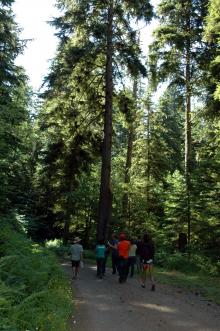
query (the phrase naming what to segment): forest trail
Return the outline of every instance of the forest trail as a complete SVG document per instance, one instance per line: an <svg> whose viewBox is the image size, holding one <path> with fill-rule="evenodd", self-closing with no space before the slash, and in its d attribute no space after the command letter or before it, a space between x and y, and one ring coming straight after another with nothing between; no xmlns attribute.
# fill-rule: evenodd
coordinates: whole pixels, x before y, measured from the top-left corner
<svg viewBox="0 0 220 331"><path fill-rule="evenodd" d="M79 280L71 280L76 308L70 322L70 331L165 331L220 331L220 307L212 303L206 301L202 298L191 293L169 286L161 284L156 284L156 292L150 292L150 284L144 289L140 287L140 283L138 278L130 279L124 284L119 284L117 275L111 275L111 270L107 269L107 273L104 280L96 279L96 266L86 265L80 272ZM71 279L71 269L69 261L62 263Z"/></svg>

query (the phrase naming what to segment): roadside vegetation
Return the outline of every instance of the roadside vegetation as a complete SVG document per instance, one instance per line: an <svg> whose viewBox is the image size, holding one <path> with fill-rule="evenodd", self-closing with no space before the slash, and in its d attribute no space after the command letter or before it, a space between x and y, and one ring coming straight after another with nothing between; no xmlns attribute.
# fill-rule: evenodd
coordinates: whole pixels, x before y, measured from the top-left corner
<svg viewBox="0 0 220 331"><path fill-rule="evenodd" d="M181 272L177 270L169 270L162 268L157 267L155 272L157 281L166 284L177 287L180 289L187 289L197 295L204 297L207 301L211 301L216 303L220 306L220 282L219 277L215 277L201 272Z"/></svg>
<svg viewBox="0 0 220 331"><path fill-rule="evenodd" d="M68 318L73 308L72 303L70 286L67 279L54 254L49 249L33 243L32 241L27 239L25 234L19 224L13 216L5 218L1 218L0 243L0 330L17 331L31 330L46 331L66 331Z"/></svg>
<svg viewBox="0 0 220 331"><path fill-rule="evenodd" d="M158 253L157 260L156 271L156 278L159 282L164 283L184 289L188 289L196 295L201 295L206 299L214 302L220 305L220 293L219 264L217 263L214 265L211 260L202 256L197 255L193 255L189 262L188 256L180 253L178 253L165 257L165 255L162 259L162 254Z"/></svg>

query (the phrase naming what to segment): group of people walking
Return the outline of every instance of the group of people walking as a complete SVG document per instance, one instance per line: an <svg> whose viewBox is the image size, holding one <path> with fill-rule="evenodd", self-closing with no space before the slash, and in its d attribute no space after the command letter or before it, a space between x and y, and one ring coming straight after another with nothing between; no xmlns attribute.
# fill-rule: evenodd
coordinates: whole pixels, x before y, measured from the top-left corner
<svg viewBox="0 0 220 331"><path fill-rule="evenodd" d="M114 233L111 238L106 244L103 240L98 242L95 250L96 254L97 272L97 277L101 279L104 277L106 264L109 255L111 256L112 268L112 274L119 274L119 283L126 283L128 276L133 277L135 270L135 265L137 271L140 276L141 286L145 289L147 276L148 274L151 282L151 290L155 292L155 286L153 274L153 265L155 248L152 240L148 233L145 233L142 238L140 236L137 240L132 239L128 239L125 233L121 233L118 238ZM77 236L73 245L71 245L72 265L74 272L73 278L76 278L78 273L83 250L82 246L79 242L79 238Z"/></svg>
<svg viewBox="0 0 220 331"><path fill-rule="evenodd" d="M137 240L127 238L125 233L120 233L119 238L113 233L111 240L106 244L101 240L96 246L97 275L98 278L103 278L105 271L105 267L107 259L109 254L111 254L112 264L112 274L118 273L119 277L119 283L123 283L127 281L128 276L133 277L135 270L135 265L137 270L140 275L141 282L141 286L145 289L147 274L148 274L151 281L151 290L154 291L155 289L155 285L153 275L154 248L154 244L150 237L148 233L145 233L142 238L138 238Z"/></svg>

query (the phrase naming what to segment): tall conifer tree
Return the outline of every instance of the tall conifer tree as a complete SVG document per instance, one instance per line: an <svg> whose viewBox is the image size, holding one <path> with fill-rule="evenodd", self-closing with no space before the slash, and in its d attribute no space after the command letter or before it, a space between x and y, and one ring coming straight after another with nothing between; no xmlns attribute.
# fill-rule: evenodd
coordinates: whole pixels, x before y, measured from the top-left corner
<svg viewBox="0 0 220 331"><path fill-rule="evenodd" d="M97 238L102 239L106 237L111 217L112 196L110 179L111 175L112 122L113 90L118 78L124 78L123 69L127 67L132 74L140 72L145 73L145 69L139 58L140 50L139 46L136 42L135 32L131 25L131 19L143 19L148 23L152 16L152 7L148 1L117 1L113 0L99 1L74 1L58 0L57 5L65 12L63 16L55 20L55 25L59 29L58 34L60 38L59 54L54 64L49 80L52 87L56 86L61 90L66 79L70 82L70 75L76 82L78 77L78 86L75 86L76 90L81 90L81 95L87 96L90 101L89 107L100 113L104 110L104 117L103 121L104 129L104 133L102 147L102 163L99 208L97 227ZM90 92L92 89L94 93Z"/></svg>
<svg viewBox="0 0 220 331"><path fill-rule="evenodd" d="M18 35L19 31L14 19L13 13L11 7L14 1L12 0L1 0L0 3L0 184L0 211L6 212L11 208L13 203L15 207L18 203L18 197L21 192L21 188L25 178L24 170L22 163L25 158L22 154L25 149L23 142L25 134L23 124L28 118L28 89L26 83L26 78L23 69L15 65L15 58L22 52L24 44L19 39ZM24 142L28 145L28 141Z"/></svg>
<svg viewBox="0 0 220 331"><path fill-rule="evenodd" d="M155 40L151 46L150 55L152 74L155 80L161 81L168 79L171 84L177 84L182 88L182 92L184 96L185 110L185 176L186 192L187 210L188 240L190 244L191 232L191 176L193 159L192 154L191 119L191 102L192 96L197 94L203 85L201 72L199 65L205 49L202 38L207 5L207 0L162 0L159 5L158 14L160 22L160 27L154 32Z"/></svg>

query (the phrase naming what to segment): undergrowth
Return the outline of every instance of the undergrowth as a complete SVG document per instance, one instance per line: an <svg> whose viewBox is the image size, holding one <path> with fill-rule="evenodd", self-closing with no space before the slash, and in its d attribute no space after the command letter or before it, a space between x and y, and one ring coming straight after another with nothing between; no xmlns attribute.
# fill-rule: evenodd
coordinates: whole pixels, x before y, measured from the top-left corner
<svg viewBox="0 0 220 331"><path fill-rule="evenodd" d="M161 250L156 253L156 277L160 282L188 289L197 295L200 295L220 305L220 282L219 278L220 270L220 261L214 261L207 257L194 252L189 259L188 255L177 252L173 254L169 254Z"/></svg>
<svg viewBox="0 0 220 331"><path fill-rule="evenodd" d="M35 244L26 238L25 234L21 231L12 218L2 218L0 220L1 224L0 235L0 325L0 331L35 331L66 331L68 318L72 308L72 297L68 281L57 261L55 255L48 249Z"/></svg>

